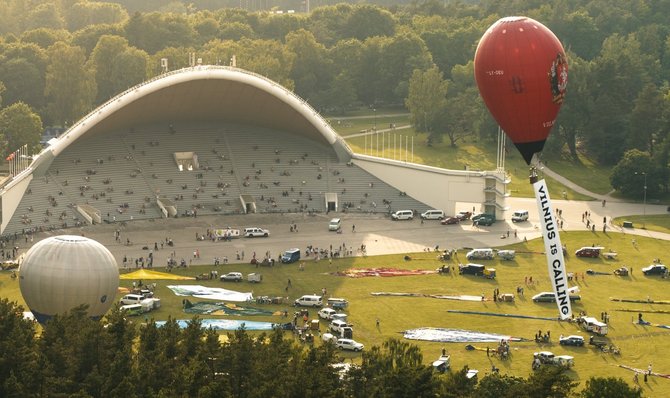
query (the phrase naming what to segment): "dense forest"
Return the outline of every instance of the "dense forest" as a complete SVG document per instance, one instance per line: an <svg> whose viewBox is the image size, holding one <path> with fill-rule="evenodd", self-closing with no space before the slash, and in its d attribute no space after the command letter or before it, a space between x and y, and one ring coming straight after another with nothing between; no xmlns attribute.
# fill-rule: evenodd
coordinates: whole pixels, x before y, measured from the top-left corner
<svg viewBox="0 0 670 398"><path fill-rule="evenodd" d="M230 65L233 57L238 67L261 74L291 89L323 113L340 114L363 107L395 106L408 108L417 131L428 132L432 141L456 144L465 136L477 135L484 140L495 137L496 125L485 110L474 83L472 59L479 39L488 26L504 15L526 15L544 23L561 39L568 53L570 68L568 94L544 155L563 153L574 158L580 150L602 164L613 166L612 186L622 191L641 191L634 171L647 175L649 196L668 190L670 146L670 98L668 81L670 67L670 0L561 0L549 3L535 0L423 1L365 4L313 2L308 14L302 1L279 3L246 0L226 1L204 0L184 2L163 0L102 2L81 0L0 0L0 133L0 153L6 155L26 143L37 150L43 126L67 126L117 94L138 83L162 73L161 59L167 59L169 71L189 66L190 53L205 64ZM295 12L273 12L291 6Z"/></svg>
<svg viewBox="0 0 670 398"><path fill-rule="evenodd" d="M228 334L227 342L221 343L218 334L210 329L204 330L196 317L182 330L173 319L160 328L150 321L139 327L125 319L118 309L112 310L103 323L86 318L86 309L81 307L52 319L37 338L35 323L23 318L22 308L4 298L0 302L0 396L9 398L48 397L104 397L108 398L161 397L240 397L363 398L378 397L509 398L585 397L633 398L641 396L641 390L628 386L622 379L602 377L587 379L580 394L574 393L578 383L572 381L561 367L544 366L526 379L492 372L478 379L466 377L467 368L445 374L434 372L431 365L424 365L419 347L392 338L364 352L360 365L344 364L333 344L305 347L284 336L281 330L259 335L240 330Z"/></svg>

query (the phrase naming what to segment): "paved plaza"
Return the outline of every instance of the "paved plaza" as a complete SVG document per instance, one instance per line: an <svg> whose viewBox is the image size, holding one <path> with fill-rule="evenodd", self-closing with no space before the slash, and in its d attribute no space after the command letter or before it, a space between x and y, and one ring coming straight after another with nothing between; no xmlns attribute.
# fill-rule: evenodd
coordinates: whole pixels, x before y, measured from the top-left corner
<svg viewBox="0 0 670 398"><path fill-rule="evenodd" d="M16 241L22 253L32 244L50 235L81 234L101 242L113 253L122 268L124 256L128 258L129 267L134 267L134 259L148 256L150 251L154 252L154 267L164 267L171 255L179 262L182 258L190 264L212 264L215 257L228 258L230 263L249 262L255 252L261 260L268 250L274 259L286 249L296 247L303 250L309 245L322 249L338 248L343 245L353 250L354 255L363 255L358 249L365 244L367 255L392 254L418 252L438 246L442 249L474 247L497 247L540 236L537 210L535 200L530 198L509 198L507 203L510 209L508 216L516 209L529 209L530 217L528 222L515 224L508 220L496 222L492 227L473 227L470 222L445 226L436 221L422 222L418 219L394 222L382 214L352 214L338 213L309 215L305 214L257 214L226 216L185 217L174 219L136 221L127 223L103 224L37 234L33 242ZM603 207L601 202L553 200L553 207L562 211L563 229L587 231L581 217L585 211L589 211L598 231L602 231L602 219L607 216L608 230L662 239L670 239L670 235L637 228L622 228L610 224L610 218L633 214L667 214L666 206L647 204L644 210L642 204L609 202ZM227 242L197 241L196 234L205 234L207 230L230 227L239 229L256 226L270 229L270 238L240 238ZM328 231L328 222L331 217L340 217L343 221L342 233ZM236 259L236 253L245 254L244 261ZM175 242L173 247L165 245L166 238ZM290 225L297 225L297 232L290 232ZM120 240L115 239L116 230L120 231ZM194 258L194 251L199 251L200 258ZM463 204L463 209L470 209L469 205Z"/></svg>

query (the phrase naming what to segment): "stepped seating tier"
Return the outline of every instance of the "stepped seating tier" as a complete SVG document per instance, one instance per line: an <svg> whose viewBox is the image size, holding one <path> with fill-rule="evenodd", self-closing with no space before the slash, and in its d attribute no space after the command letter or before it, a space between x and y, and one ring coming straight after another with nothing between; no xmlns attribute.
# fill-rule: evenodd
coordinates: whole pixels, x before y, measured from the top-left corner
<svg viewBox="0 0 670 398"><path fill-rule="evenodd" d="M175 205L179 216L197 214L231 214L243 212L240 195L249 195L254 198L257 212L326 212L325 193L337 193L339 211L387 213L399 209L425 210L427 206L406 195L356 166L339 162L333 148L287 132L236 124L218 123L197 125L144 126L104 135L99 134L82 138L71 145L54 160L45 176L34 179L5 231L9 234L29 228L52 228L84 221L74 208L76 204L88 204L100 211L103 221L114 222L161 218L162 214L156 203L157 197L169 198ZM197 157L197 168L179 171L174 155L178 152L193 152Z"/></svg>

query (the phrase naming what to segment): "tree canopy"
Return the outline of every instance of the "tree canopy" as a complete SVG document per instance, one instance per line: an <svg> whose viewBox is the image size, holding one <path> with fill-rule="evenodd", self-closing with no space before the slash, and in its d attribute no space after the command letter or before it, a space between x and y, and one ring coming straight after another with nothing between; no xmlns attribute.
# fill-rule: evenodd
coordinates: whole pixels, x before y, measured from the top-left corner
<svg viewBox="0 0 670 398"><path fill-rule="evenodd" d="M261 3L211 0L175 1L164 0L95 2L80 0L9 0L0 4L0 82L7 88L2 95L4 107L20 101L30 106L47 125L72 123L102 103L136 83L163 73L161 58L167 58L169 71L188 66L191 53L205 64L230 65L233 57L238 61L235 66L266 76L295 91L319 111L342 113L357 107L407 106L418 131L430 131L431 141L446 138L455 146L465 137L473 134L486 141L495 137L495 128L479 97L472 75L471 64L479 38L490 25L502 15L527 15L544 23L557 34L569 54L569 82L564 104L545 151L545 157L565 155L576 158L580 151L606 165L617 165L628 150L637 149L652 156L666 178L670 123L670 17L665 0L634 2L624 0L598 1L520 2L516 0L469 2L420 2L380 0L376 4L328 1L306 13L305 9L280 0L271 10ZM428 72L437 73L450 89L444 90L440 81L426 90L435 101L420 100L421 92L412 89L416 77ZM296 12L274 13L285 7ZM662 192L669 185L665 179L660 185ZM443 98L434 98L436 89Z"/></svg>

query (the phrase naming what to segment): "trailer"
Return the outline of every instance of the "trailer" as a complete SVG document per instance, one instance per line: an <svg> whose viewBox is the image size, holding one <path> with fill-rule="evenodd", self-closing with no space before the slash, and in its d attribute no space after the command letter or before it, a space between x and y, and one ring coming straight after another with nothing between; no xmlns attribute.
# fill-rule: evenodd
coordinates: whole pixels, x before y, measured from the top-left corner
<svg viewBox="0 0 670 398"><path fill-rule="evenodd" d="M587 331L603 336L608 333L608 325L600 321L593 317L581 316L583 317L578 318L577 322Z"/></svg>
<svg viewBox="0 0 670 398"><path fill-rule="evenodd" d="M215 229L214 232L215 235L217 240L225 240L223 241L230 240L236 238L240 238L241 234L239 229L233 229L229 227L227 228L219 229Z"/></svg>

